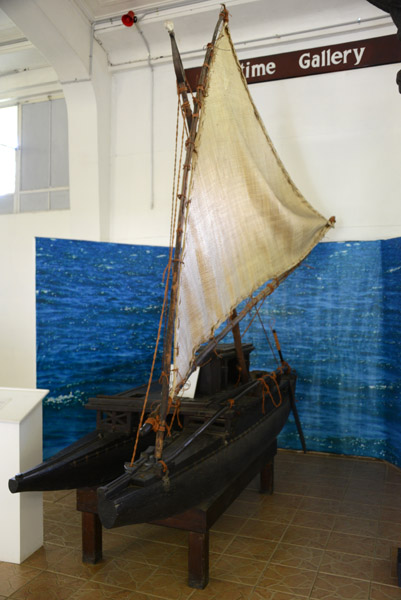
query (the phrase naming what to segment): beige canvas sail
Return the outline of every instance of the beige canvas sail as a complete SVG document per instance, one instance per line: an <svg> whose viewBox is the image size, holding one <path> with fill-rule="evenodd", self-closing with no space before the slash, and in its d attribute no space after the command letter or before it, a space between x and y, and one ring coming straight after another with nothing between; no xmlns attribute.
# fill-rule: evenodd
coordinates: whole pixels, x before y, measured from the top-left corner
<svg viewBox="0 0 401 600"><path fill-rule="evenodd" d="M328 223L303 197L294 185L274 149L251 99L226 25L216 44L210 69L205 99L203 103L195 146L189 194L190 202L186 222L174 345L175 389L186 379L195 352L200 344L208 340L216 329L230 314L235 307L265 282L280 275L296 265L310 252L327 231Z"/></svg>

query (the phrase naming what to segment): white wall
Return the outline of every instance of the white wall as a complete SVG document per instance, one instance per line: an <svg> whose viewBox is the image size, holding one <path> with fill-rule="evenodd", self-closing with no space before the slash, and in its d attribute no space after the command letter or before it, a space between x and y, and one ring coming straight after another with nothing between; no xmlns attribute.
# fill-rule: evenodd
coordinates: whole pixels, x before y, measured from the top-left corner
<svg viewBox="0 0 401 600"><path fill-rule="evenodd" d="M384 239L401 235L401 98L395 83L397 64L300 78L251 86L251 91L279 154L291 175L308 200L326 216L336 215L337 223L328 240L355 240Z"/></svg>
<svg viewBox="0 0 401 600"><path fill-rule="evenodd" d="M72 10L73 5L59 0L3 0L1 7L52 64L59 77L66 98L68 117L70 186L70 209L45 213L1 215L0 222L0 385L6 387L23 387L34 388L36 384L36 323L35 300L35 237L55 237L96 240L109 238L110 116L111 78L108 72L106 55L99 46L95 46L92 64L89 57L91 34L91 26L76 10ZM28 93L32 86L32 73L27 72L26 87ZM19 89L23 91L19 73Z"/></svg>
<svg viewBox="0 0 401 600"><path fill-rule="evenodd" d="M112 185L111 189L112 207L110 230L111 240L117 242L162 245L168 245L173 173L177 102L176 87L172 66L168 64L154 67L154 86L152 91L152 77L149 67L117 74L113 78L112 141ZM151 151L152 126L151 128L152 92L154 96L153 157Z"/></svg>
<svg viewBox="0 0 401 600"><path fill-rule="evenodd" d="M401 98L394 79L401 65L389 65L254 84L250 86L251 94L280 156L294 181L308 200L325 216L336 215L337 227L329 233L328 240L368 240L401 236ZM175 131L176 91L172 64L156 64L154 68L155 126L155 209L150 211L150 158L149 154L151 89L149 68L144 68L113 73L112 144L112 200L111 239L119 242L164 244L168 236L168 212L170 204ZM284 44L264 46L239 52L239 59L260 56L395 33L395 25L388 24L377 29L326 35L320 34L318 39L303 39ZM255 34L242 27L242 40ZM202 64L199 60L189 62L189 66Z"/></svg>

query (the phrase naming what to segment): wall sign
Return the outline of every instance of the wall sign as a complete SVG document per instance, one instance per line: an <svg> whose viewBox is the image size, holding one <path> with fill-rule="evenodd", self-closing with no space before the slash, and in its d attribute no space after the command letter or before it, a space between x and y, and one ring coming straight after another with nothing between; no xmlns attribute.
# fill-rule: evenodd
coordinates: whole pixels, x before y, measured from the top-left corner
<svg viewBox="0 0 401 600"><path fill-rule="evenodd" d="M248 84L339 71L401 62L401 44L396 35L390 35L345 43L336 44L261 57L246 59L240 62L242 68ZM195 89L197 80L200 72L200 67L185 70L191 88Z"/></svg>

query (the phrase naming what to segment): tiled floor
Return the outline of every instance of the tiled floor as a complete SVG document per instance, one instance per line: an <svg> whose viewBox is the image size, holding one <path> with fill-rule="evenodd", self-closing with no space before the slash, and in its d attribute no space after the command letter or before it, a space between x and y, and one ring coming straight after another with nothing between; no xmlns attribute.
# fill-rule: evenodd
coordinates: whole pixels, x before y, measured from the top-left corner
<svg viewBox="0 0 401 600"><path fill-rule="evenodd" d="M259 495L255 481L231 506L215 525L211 533L210 582L204 591L190 589L186 583L186 534L180 531L149 525L132 526L104 532L104 562L94 566L82 565L80 514L75 512L75 492L45 493L45 545L21 565L0 562L0 597L24 600L151 600L157 598L177 600L298 600L307 598L319 600L372 600L401 599L401 588L397 588L396 567L396 552L401 543L401 471L387 464L374 461L280 451L276 461L275 493L271 496Z"/></svg>

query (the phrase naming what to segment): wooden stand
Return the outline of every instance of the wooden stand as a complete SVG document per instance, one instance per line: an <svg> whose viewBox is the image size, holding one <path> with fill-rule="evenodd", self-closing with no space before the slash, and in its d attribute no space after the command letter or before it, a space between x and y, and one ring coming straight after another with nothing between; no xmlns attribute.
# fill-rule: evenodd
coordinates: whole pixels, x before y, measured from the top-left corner
<svg viewBox="0 0 401 600"><path fill-rule="evenodd" d="M274 479L274 457L277 451L277 445L276 441L250 464L248 468L217 494L195 507L176 516L152 522L156 524L188 531L188 583L191 588L204 589L209 581L209 531L212 526L221 515L256 475L260 472L260 492L269 494L273 493ZM86 563L94 564L102 560L102 532L100 520L97 513L97 497L96 488L77 489L77 510L82 511L82 560Z"/></svg>

